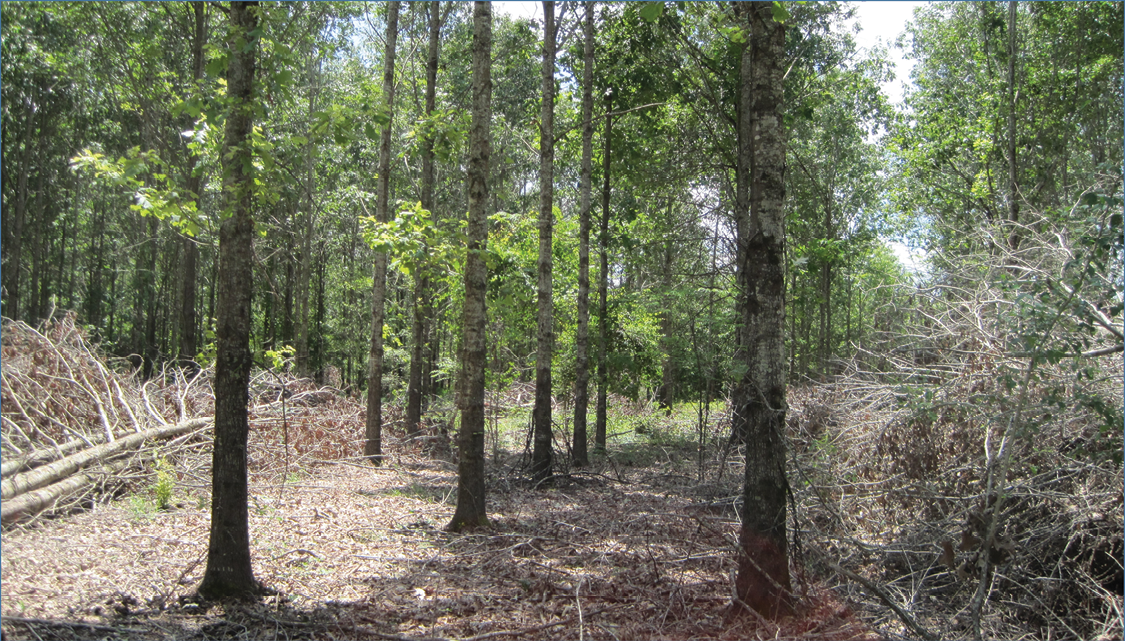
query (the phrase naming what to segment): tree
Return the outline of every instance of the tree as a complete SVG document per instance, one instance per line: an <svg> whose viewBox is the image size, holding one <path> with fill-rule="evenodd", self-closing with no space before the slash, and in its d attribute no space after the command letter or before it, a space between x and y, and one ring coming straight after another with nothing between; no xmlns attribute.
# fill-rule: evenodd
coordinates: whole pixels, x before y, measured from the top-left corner
<svg viewBox="0 0 1125 641"><path fill-rule="evenodd" d="M478 1L474 3L472 58L472 122L470 130L467 187L469 202L468 241L465 268L465 286L460 389L458 404L461 410L461 423L458 438L459 456L457 506L448 530L455 532L487 524L484 476L484 438L485 434L484 393L485 387L487 266L485 261L488 237L489 165L491 150L490 130L492 85L491 78L492 3Z"/></svg>
<svg viewBox="0 0 1125 641"><path fill-rule="evenodd" d="M540 121L540 182L538 281L538 315L535 407L533 411L534 437L531 472L534 482L539 483L549 478L552 472L552 418L551 414L552 392L551 362L554 348L554 326L552 291L552 241L554 197L553 188L554 162L554 85L556 37L553 2L545 1L543 5L544 17L544 30L542 72L542 101Z"/></svg>
<svg viewBox="0 0 1125 641"><path fill-rule="evenodd" d="M405 417L407 433L413 434L418 431L422 412L423 390L423 370L427 333L427 324L431 322L432 310L430 306L429 277L424 273L417 273L415 277L414 308L412 335L412 349L409 374ZM440 2L433 0L429 4L429 33L426 68L425 110L424 117L427 121L434 116L436 101L436 89L440 38L441 18L439 14ZM422 147L421 205L423 209L433 212L434 204L434 134L428 129Z"/></svg>
<svg viewBox="0 0 1125 641"><path fill-rule="evenodd" d="M603 168L602 213L599 232L599 255L600 265L598 290L599 302L599 315L598 328L599 334L597 371L598 381L595 421L595 449L604 453L606 448L607 394L607 384L608 376L606 355L608 326L608 251L611 186L612 111L613 97L611 88L604 95L606 113Z"/></svg>
<svg viewBox="0 0 1125 641"><path fill-rule="evenodd" d="M783 25L773 20L773 2L737 3L743 29L749 37L743 45L739 80L738 161L735 210L737 237L737 291L741 326L734 368L738 377L732 396L732 422L734 431L742 435L746 450L738 574L735 593L744 604L772 618L788 611L791 605L786 529L787 484L785 429L787 371L784 350L785 237L784 216L786 140L782 116L785 31Z"/></svg>
<svg viewBox="0 0 1125 641"><path fill-rule="evenodd" d="M381 436L382 432L383 359L384 353L383 337L388 257L386 251L376 251L373 273L372 330L368 366L368 376L365 455L376 465L381 464L382 452ZM390 178L391 142L394 102L394 77L395 53L398 29L399 2L395 0L387 4L386 48L384 58L383 94L389 121L383 129L380 148L376 218L379 223L387 224Z"/></svg>
<svg viewBox="0 0 1125 641"><path fill-rule="evenodd" d="M573 444L572 448L575 467L588 465L587 424L589 369L588 340L589 308L589 247L592 177L593 101L594 25L594 1L586 1L585 6L583 60L582 109L582 150L580 176L579 217L579 251L576 344L576 368Z"/></svg>
<svg viewBox="0 0 1125 641"><path fill-rule="evenodd" d="M252 153L250 142L255 107L253 93L259 35L250 35L259 28L258 2L231 2L230 13L231 33L229 43L230 58L227 74L229 108L222 156L224 173L223 190L226 213L220 229L217 336L217 354L215 366L215 415L210 540L205 574L198 593L208 599L251 594L260 590L251 568L248 526L247 444L248 432L247 408L251 353L249 348L253 253L252 245L254 224L251 214L253 199Z"/></svg>
<svg viewBox="0 0 1125 641"><path fill-rule="evenodd" d="M196 297L198 250L195 239L185 234L182 241L184 254L183 263L180 340L179 351L181 364L193 363L197 352L196 334L197 330ZM205 3L200 0L191 2L193 19L192 60L192 78L196 87L200 87L203 81L204 65L203 51L206 39L205 18ZM199 201L202 183L202 178L195 171L197 162L194 154L189 154L185 174L185 182L187 189Z"/></svg>

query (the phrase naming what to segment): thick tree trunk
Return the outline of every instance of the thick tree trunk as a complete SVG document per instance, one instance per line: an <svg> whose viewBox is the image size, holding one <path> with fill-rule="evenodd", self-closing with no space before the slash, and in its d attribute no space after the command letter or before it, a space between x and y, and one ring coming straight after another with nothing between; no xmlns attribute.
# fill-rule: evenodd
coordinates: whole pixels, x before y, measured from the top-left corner
<svg viewBox="0 0 1125 641"><path fill-rule="evenodd" d="M414 311L412 334L412 349L408 381L407 402L405 415L407 434L416 435L420 429L424 388L423 373L425 361L425 346L427 342L427 325L432 312L430 308L429 280L424 274L415 276ZM426 72L425 117L431 117L436 105L436 78L440 38L440 3L436 0L429 2L429 35ZM421 203L423 208L430 212L433 220L434 162L434 141L432 135L426 135L422 145L422 170Z"/></svg>
<svg viewBox="0 0 1125 641"><path fill-rule="evenodd" d="M366 437L364 453L374 465L380 465L382 457L382 402L383 334L388 256L385 251L376 251L373 275L372 334L368 363ZM376 211L376 219L381 223L388 222L388 212L391 132L392 128L394 103L394 67L400 2L394 1L388 4L383 90L388 115L391 120L383 129L380 154Z"/></svg>
<svg viewBox="0 0 1125 641"><path fill-rule="evenodd" d="M594 1L585 1L583 84L582 111L582 152L580 174L580 192L579 229L580 233L576 343L576 372L573 444L572 448L574 465L579 468L588 465L587 423L589 371L588 344L589 304L589 245L592 181L593 103L594 21Z"/></svg>
<svg viewBox="0 0 1125 641"><path fill-rule="evenodd" d="M600 268L598 292L599 296L599 317L598 372L598 389L596 405L595 430L595 450L604 452L606 447L607 395L607 360L606 356L608 335L607 313L608 277L608 227L610 211L611 177L612 94L612 90L608 90L605 96L606 114L606 123L605 130L602 205L602 213L599 236Z"/></svg>
<svg viewBox="0 0 1125 641"><path fill-rule="evenodd" d="M751 35L742 55L739 130L739 170L735 211L738 233L738 272L740 327L743 336L735 355L735 371L743 372L732 395L734 429L745 437L746 456L738 575L736 579L736 594L741 601L766 616L777 617L791 610L786 525L787 485L785 452L786 374L784 351L784 202L785 138L782 119L784 42L784 27L773 20L771 2L753 2L748 7L736 2L736 10L749 20Z"/></svg>
<svg viewBox="0 0 1125 641"><path fill-rule="evenodd" d="M253 256L252 175L244 170L250 165L251 151L249 144L253 113L253 88L258 40L248 35L258 26L258 2L232 2L230 9L231 34L227 84L231 105L227 118L222 157L224 161L224 205L229 214L220 227L217 336L217 351L215 367L215 436L213 448L213 475L210 536L206 571L199 589L200 596L210 599L252 594L260 590L252 571L249 545L247 497L248 384L251 361L249 344Z"/></svg>
<svg viewBox="0 0 1125 641"><path fill-rule="evenodd" d="M465 292L460 392L457 396L462 414L458 438L459 454L457 506L448 530L456 532L463 529L487 525L484 474L486 327L486 306L487 268L485 261L487 246L487 206L489 202L489 167L491 151L490 129L492 84L491 79L491 2L474 2L472 117L470 132L467 193L469 203L468 242L465 273Z"/></svg>
<svg viewBox="0 0 1125 641"><path fill-rule="evenodd" d="M554 150L553 133L555 49L554 2L544 1L543 5L544 17L544 34L542 68L542 97L540 133L540 206L538 223L539 243L538 265L536 394L533 412L534 436L531 470L533 481L540 483L552 475L552 377L551 364L554 346L552 281L553 189Z"/></svg>

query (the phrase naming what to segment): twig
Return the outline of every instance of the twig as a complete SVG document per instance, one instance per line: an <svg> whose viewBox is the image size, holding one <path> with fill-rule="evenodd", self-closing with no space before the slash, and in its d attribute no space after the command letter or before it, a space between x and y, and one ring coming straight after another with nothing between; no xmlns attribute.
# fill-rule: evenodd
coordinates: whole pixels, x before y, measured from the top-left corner
<svg viewBox="0 0 1125 641"><path fill-rule="evenodd" d="M920 637L928 641L936 641L940 638L931 632L920 624L892 600L884 590L867 579L838 565L829 559L828 555L810 542L806 549L813 551L825 564L838 573L848 579L857 582L872 592L891 609L902 622Z"/></svg>

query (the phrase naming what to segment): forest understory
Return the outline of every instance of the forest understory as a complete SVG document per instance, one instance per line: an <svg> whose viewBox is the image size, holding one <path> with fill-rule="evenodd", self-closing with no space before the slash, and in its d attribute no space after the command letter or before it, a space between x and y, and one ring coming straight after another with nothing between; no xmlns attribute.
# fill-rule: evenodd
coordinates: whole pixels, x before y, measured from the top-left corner
<svg viewBox="0 0 1125 641"><path fill-rule="evenodd" d="M561 467L549 486L533 487L526 479L527 402L533 386L518 383L490 399L489 528L458 536L444 531L454 506L456 470L443 422L435 419L424 437L411 440L392 426L385 465L377 469L355 455L362 443L363 411L360 400L308 380L262 371L252 380L250 529L255 573L270 593L255 603L207 604L190 597L203 573L209 520L210 434L207 425L170 440L159 440L82 470L91 482L53 501L44 512L5 516L2 608L5 639L497 639L900 638L968 636L968 603L973 593L974 517L981 502L975 437L953 421L938 419L922 431L891 388L859 383L858 375L792 389L789 426L794 574L798 614L774 623L745 614L731 616L731 585L735 564L741 468L721 407L702 415L688 403L668 415L646 404L614 398L608 452L584 470ZM998 568L982 618L988 638L1122 638L1122 481L1120 465L1096 465L1059 454L1065 447L1040 447L1012 477L1006 526L993 551ZM145 383L101 358L69 316L38 329L6 321L3 342L4 482L30 449L99 439L99 425L108 425L119 442L129 433L208 414L212 402L206 371L190 382L173 372ZM896 451L909 438L913 455ZM555 448L567 450L562 429Z"/></svg>

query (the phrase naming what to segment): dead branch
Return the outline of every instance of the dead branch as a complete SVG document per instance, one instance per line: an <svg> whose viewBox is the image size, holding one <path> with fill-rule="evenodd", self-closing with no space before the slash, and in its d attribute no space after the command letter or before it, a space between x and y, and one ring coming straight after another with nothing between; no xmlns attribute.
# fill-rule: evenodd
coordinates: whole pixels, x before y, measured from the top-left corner
<svg viewBox="0 0 1125 641"><path fill-rule="evenodd" d="M66 457L46 466L3 480L0 484L0 498L6 500L21 494L58 481L95 462L106 460L125 451L138 448L147 440L169 438L201 427L213 419L203 418L183 422L169 427L154 428L110 443L105 443Z"/></svg>

